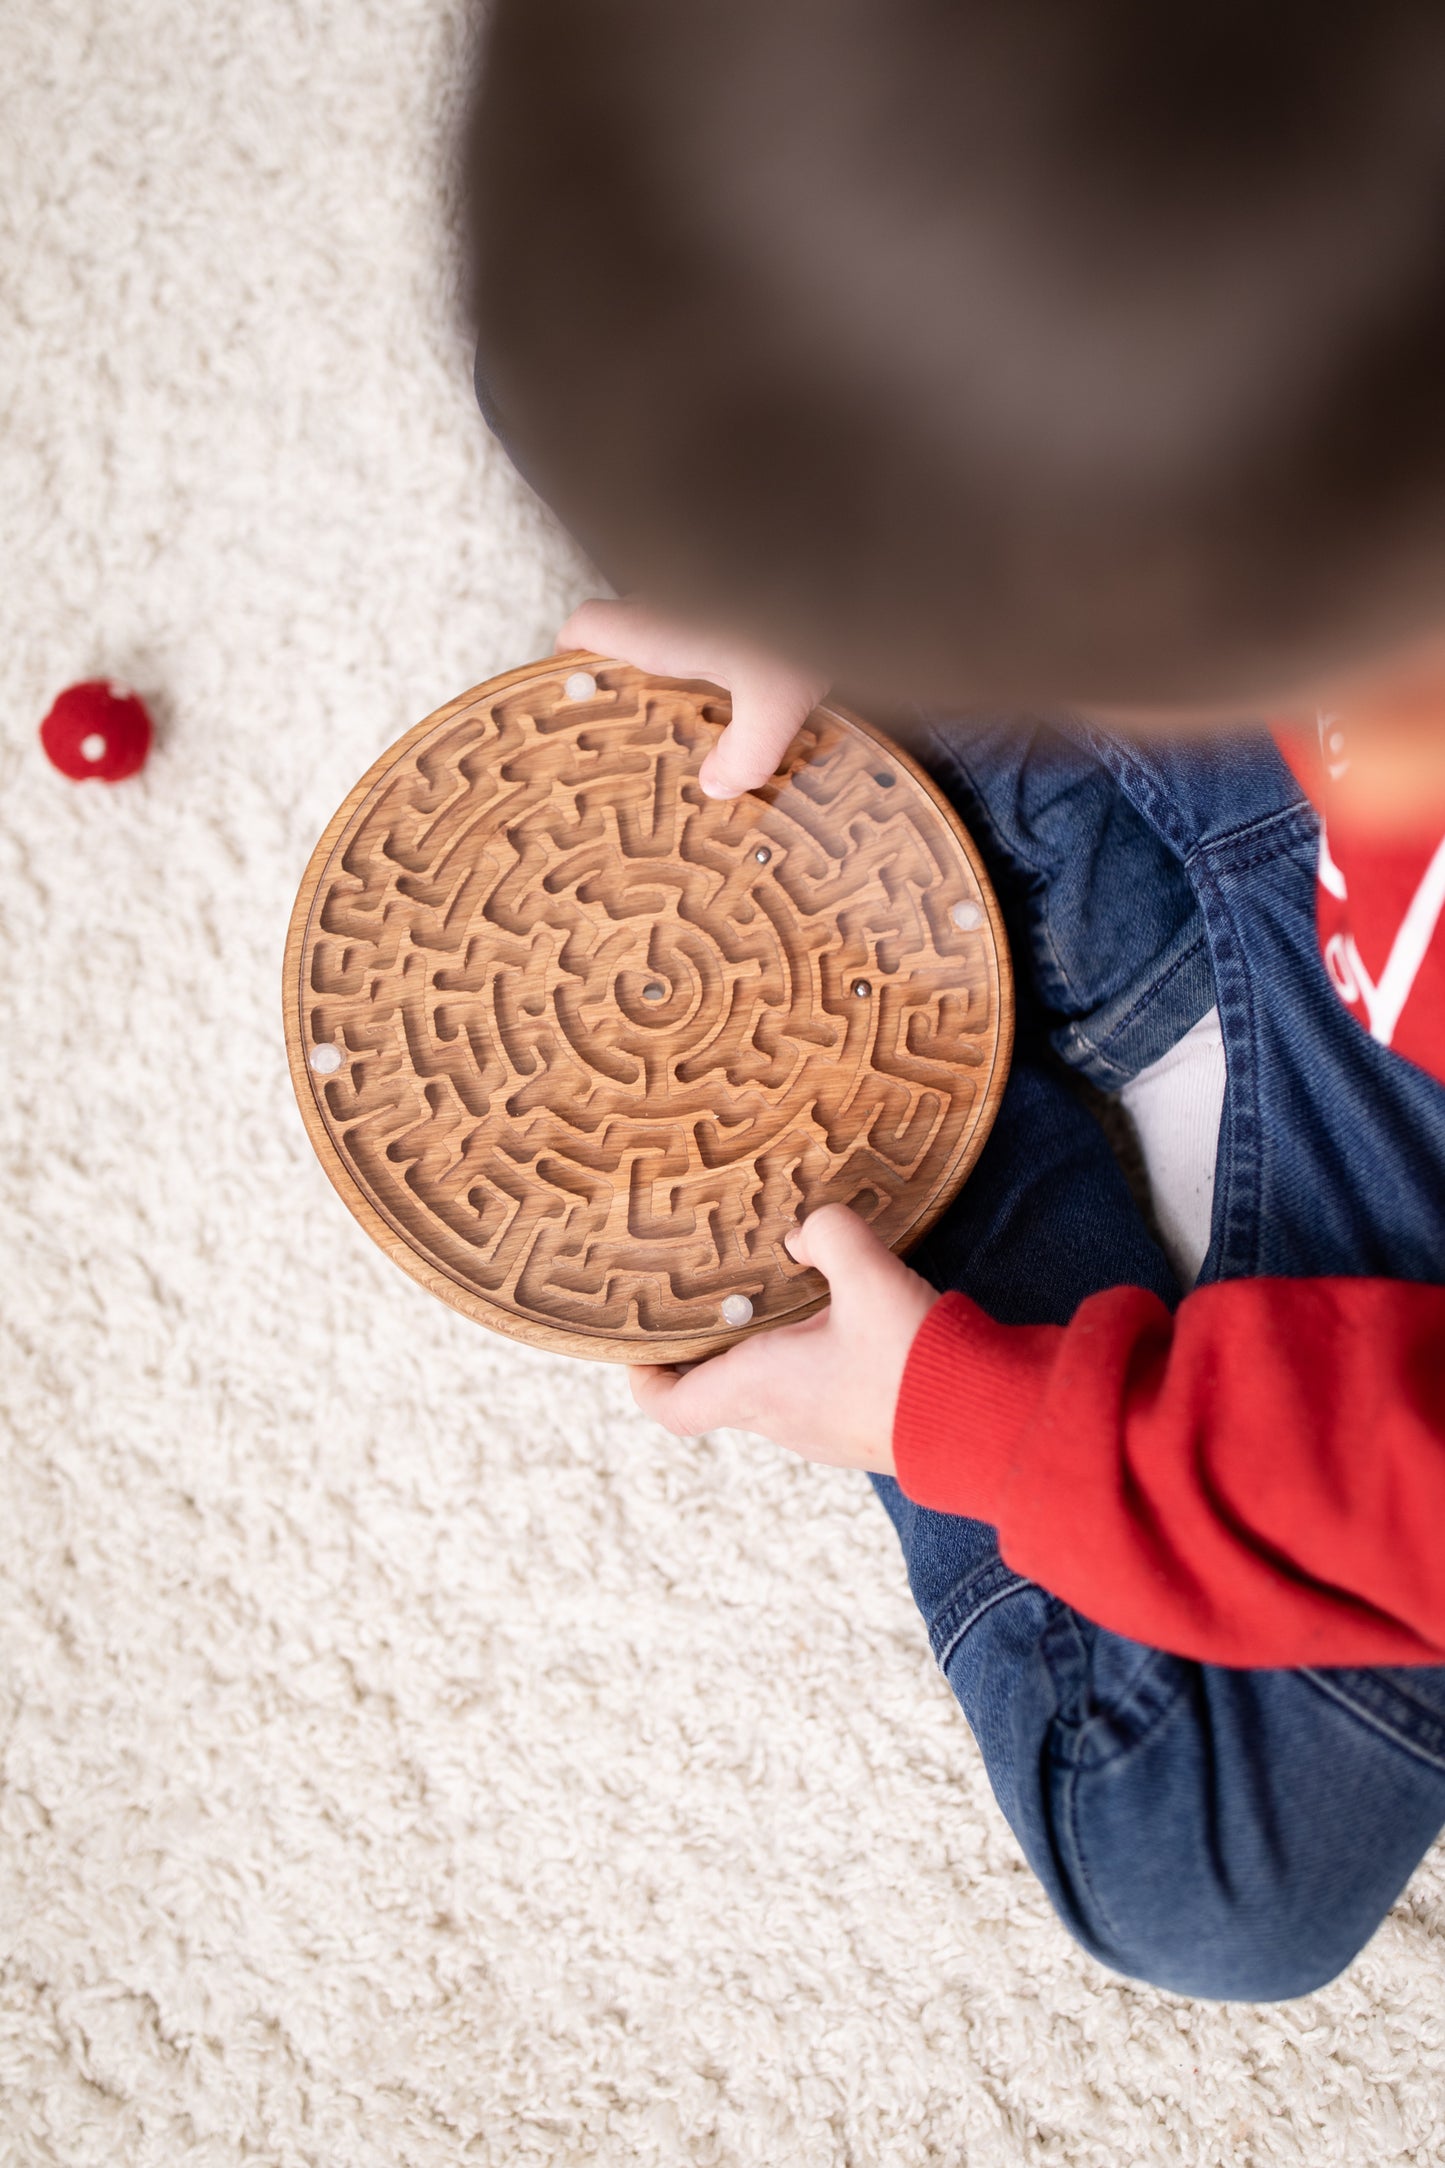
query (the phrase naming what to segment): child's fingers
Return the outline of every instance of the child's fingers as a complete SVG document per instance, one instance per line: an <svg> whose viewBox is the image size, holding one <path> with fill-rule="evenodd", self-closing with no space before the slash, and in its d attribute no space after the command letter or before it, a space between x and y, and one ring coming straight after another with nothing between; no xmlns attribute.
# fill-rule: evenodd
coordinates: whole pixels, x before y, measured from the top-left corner
<svg viewBox="0 0 1445 2168"><path fill-rule="evenodd" d="M554 646L555 653L579 648L615 658L657 675L708 680L726 687L742 657L738 651L724 649L714 637L661 616L640 601L593 598L578 606L558 632Z"/></svg>
<svg viewBox="0 0 1445 2168"><path fill-rule="evenodd" d="M772 775L797 732L826 689L824 682L744 645L660 617L642 603L593 598L575 610L557 634L556 651L579 649L611 655L657 675L708 679L731 692L732 720L702 765L700 782L707 795L728 800L762 784Z"/></svg>
<svg viewBox="0 0 1445 2168"><path fill-rule="evenodd" d="M592 597L580 605L559 630L555 644L556 653L579 648L605 655L613 655L637 667L661 675L702 675L696 657L696 643L683 629L660 619L641 603Z"/></svg>
<svg viewBox="0 0 1445 2168"><path fill-rule="evenodd" d="M749 1352L746 1344L685 1371L637 1366L628 1372L638 1408L676 1437L698 1436L717 1427L748 1427L743 1410L748 1404L744 1380L737 1375L735 1358Z"/></svg>
<svg viewBox="0 0 1445 2168"><path fill-rule="evenodd" d="M812 1338L820 1319L759 1334L685 1371L650 1367L632 1367L629 1372L634 1397L641 1410L676 1437L698 1436L720 1427L753 1430L772 1437L778 1418L786 1414L793 1398L797 1364L804 1351L799 1341Z"/></svg>
<svg viewBox="0 0 1445 2168"><path fill-rule="evenodd" d="M735 676L732 685L732 720L701 766L700 781L705 794L720 799L734 798L768 781L820 696L823 688L793 672L781 668Z"/></svg>
<svg viewBox="0 0 1445 2168"><path fill-rule="evenodd" d="M850 1296L880 1282L887 1284L916 1278L855 1211L839 1203L819 1207L786 1235L784 1244L794 1259L822 1273L835 1296Z"/></svg>
<svg viewBox="0 0 1445 2168"><path fill-rule="evenodd" d="M628 1380L636 1404L641 1410L666 1427L664 1410L670 1405L675 1389L681 1381L682 1373L670 1367L635 1365L628 1368Z"/></svg>

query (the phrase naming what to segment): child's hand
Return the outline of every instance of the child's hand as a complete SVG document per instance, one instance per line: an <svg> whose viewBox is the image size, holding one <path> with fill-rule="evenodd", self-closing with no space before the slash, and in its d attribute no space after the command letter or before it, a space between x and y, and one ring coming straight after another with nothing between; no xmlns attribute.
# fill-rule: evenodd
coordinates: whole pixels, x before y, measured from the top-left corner
<svg viewBox="0 0 1445 2168"><path fill-rule="evenodd" d="M796 733L826 691L826 681L809 676L767 654L664 619L635 602L590 600L573 613L556 637L557 652L580 647L614 657L661 676L708 679L732 695L732 721L701 766L702 789L712 798L731 799L764 783L772 775Z"/></svg>
<svg viewBox="0 0 1445 2168"><path fill-rule="evenodd" d="M811 1460L891 1474L894 1413L909 1348L938 1293L890 1252L859 1217L841 1204L821 1207L786 1239L791 1255L821 1272L830 1284L829 1307L802 1323L759 1334L685 1372L657 1367L630 1370L637 1405L676 1436L693 1436L723 1425L759 1433Z"/></svg>

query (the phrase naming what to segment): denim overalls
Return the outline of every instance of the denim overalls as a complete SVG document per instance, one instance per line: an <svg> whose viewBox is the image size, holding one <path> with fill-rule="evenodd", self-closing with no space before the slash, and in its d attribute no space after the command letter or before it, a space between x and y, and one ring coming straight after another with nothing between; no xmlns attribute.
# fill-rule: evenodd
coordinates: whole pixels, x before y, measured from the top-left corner
<svg viewBox="0 0 1445 2168"><path fill-rule="evenodd" d="M1200 1281L1253 1274L1374 1274L1445 1280L1445 1089L1372 1043L1327 982L1315 937L1316 819L1268 741L1138 754L1080 732L1042 744L1013 720L998 728L936 726L926 758L983 845L1011 925L1021 1022L1012 1075L991 1140L958 1203L909 1260L942 1287L962 1287L1002 1322L1066 1322L1086 1296L1110 1285L1143 1284L1173 1303L1180 1293L1097 1124L1048 1059L1050 1053L1110 1091L1166 1052L1217 1000L1229 1066L1209 1249ZM999 1803L1067 1927L1106 1964L1188 1994L1267 1999L1305 1992L1334 1976L1369 1938L1445 1819L1445 1669L1236 1671L1179 1660L1101 1630L1004 1566L990 1527L914 1506L890 1479L872 1479L896 1526L935 1654L976 1735ZM510 453L478 349L474 382L484 419Z"/></svg>
<svg viewBox="0 0 1445 2168"><path fill-rule="evenodd" d="M1020 1051L994 1134L957 1206L911 1260L940 1286L962 1287L1002 1322L1065 1322L1087 1293L1127 1281L1179 1296L1098 1128L1047 1051L1109 1090L1164 1053L1217 1000L1228 1066L1210 1245L1201 1276L1361 1274L1445 1280L1445 1087L1374 1043L1340 1002L1325 974L1315 933L1316 818L1267 738L1137 751L1076 729L1049 735L1008 727L935 726L926 757L985 847L1009 919L1020 983ZM1067 1927L1107 1965L1187 1994L1265 1999L1303 1993L1327 1981L1362 1948L1445 1820L1445 1668L1235 1671L1178 1659L1104 1631L1004 1566L991 1528L913 1505L890 1479L873 1479L900 1539L935 1654L976 1735L998 1802Z"/></svg>

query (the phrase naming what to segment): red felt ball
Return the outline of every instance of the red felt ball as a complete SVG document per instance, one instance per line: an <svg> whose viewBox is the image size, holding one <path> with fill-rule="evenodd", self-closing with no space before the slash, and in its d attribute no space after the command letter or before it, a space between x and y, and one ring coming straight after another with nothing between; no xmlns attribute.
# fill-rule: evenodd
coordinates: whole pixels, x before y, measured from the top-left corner
<svg viewBox="0 0 1445 2168"><path fill-rule="evenodd" d="M73 685L60 694L40 727L41 744L52 765L70 779L98 778L111 784L135 774L144 765L152 739L152 723L146 707L136 694L102 679Z"/></svg>

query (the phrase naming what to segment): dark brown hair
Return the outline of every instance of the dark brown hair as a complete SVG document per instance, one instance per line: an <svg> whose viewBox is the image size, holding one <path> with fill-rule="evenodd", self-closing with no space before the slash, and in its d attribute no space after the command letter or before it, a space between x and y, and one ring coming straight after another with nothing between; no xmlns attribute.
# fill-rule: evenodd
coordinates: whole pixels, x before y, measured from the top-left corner
<svg viewBox="0 0 1445 2168"><path fill-rule="evenodd" d="M484 368L522 465L614 574L661 604L725 619L869 689L915 697L1229 700L1263 694L1445 620L1445 9L1428 0L497 0L467 134L468 243Z"/></svg>

